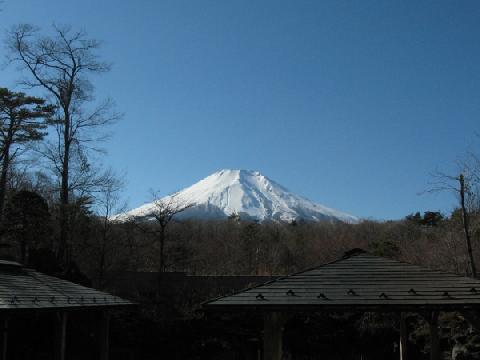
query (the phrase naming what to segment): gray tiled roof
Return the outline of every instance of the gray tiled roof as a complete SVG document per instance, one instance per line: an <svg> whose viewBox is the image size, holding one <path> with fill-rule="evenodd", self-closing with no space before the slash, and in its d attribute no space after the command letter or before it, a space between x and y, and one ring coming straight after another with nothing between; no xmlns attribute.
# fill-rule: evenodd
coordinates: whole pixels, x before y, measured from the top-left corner
<svg viewBox="0 0 480 360"><path fill-rule="evenodd" d="M20 264L8 261L0 261L0 311L23 309L50 309L61 308L73 310L77 308L124 306L133 305L130 301L122 299L113 295L41 273L34 270L22 267Z"/></svg>
<svg viewBox="0 0 480 360"><path fill-rule="evenodd" d="M467 309L480 307L480 280L460 276L450 273L432 270L406 263L373 255L362 251L355 251L336 261L312 269L275 280L234 294L213 300L205 304L207 309L253 308L258 309L294 309L311 308L319 310L368 310L377 311L381 310L422 309Z"/></svg>

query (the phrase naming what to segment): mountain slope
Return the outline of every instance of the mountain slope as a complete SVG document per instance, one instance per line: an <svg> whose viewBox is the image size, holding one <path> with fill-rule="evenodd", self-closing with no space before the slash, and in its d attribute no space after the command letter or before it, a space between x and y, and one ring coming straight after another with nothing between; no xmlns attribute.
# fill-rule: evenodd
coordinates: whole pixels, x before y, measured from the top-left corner
<svg viewBox="0 0 480 360"><path fill-rule="evenodd" d="M177 216L184 218L225 218L233 214L237 214L241 217L262 221L267 220L279 220L288 221L301 219L309 221L325 220L334 221L342 221L352 223L359 222L357 217L320 205L290 192L287 189L256 171L242 170L220 170L193 185L173 195L165 197L162 201L173 201L183 204L192 204L190 208ZM155 203L149 203L118 216L118 220L127 217L148 217L155 208Z"/></svg>

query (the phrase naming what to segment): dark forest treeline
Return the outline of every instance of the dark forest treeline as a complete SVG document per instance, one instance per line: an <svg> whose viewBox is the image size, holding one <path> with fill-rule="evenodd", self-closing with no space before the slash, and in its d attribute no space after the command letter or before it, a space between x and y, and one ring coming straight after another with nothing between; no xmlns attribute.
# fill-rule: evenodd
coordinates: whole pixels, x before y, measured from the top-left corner
<svg viewBox="0 0 480 360"><path fill-rule="evenodd" d="M451 216L431 224L425 224L409 217L403 220L383 222L365 221L359 224L331 223L326 222L312 223L279 223L275 222L257 223L234 220L222 221L201 221L195 220L172 223L167 232L165 267L167 271L183 271L191 274L242 275L275 275L291 273L337 259L350 249L360 247L379 255L392 257L413 263L466 275L470 275L460 212L456 210ZM92 279L99 280L99 275L103 270L103 280L121 270L142 271L156 271L158 267L158 245L149 234L132 223L113 224L106 247L102 247L101 229L96 218L86 218L89 227L83 227L83 232L89 231L74 249L78 263ZM474 249L477 249L479 232L474 232ZM100 265L102 256L104 260L102 271ZM475 250L475 259L480 256Z"/></svg>
<svg viewBox="0 0 480 360"><path fill-rule="evenodd" d="M257 223L236 218L214 221L189 220L183 221L172 221L166 231L165 254L165 271L178 271L199 275L277 275L295 272L336 259L346 251L358 247L366 249L376 254L395 258L413 263L466 275L470 275L461 215L461 211L456 210L448 217L433 213L411 215L402 220L381 222L368 220L357 224L349 224L338 222L294 222L290 223L272 222ZM138 224L134 221L117 222L106 216L100 216L87 208L79 206L73 213L71 227L73 231L67 247L72 261L92 280L94 285L101 287L120 271L158 271L159 259L159 245L155 240L155 231L158 226L154 221ZM21 183L21 191L10 189L6 209L4 238L13 248L3 250L18 259L37 266L47 266L54 258L58 228L56 209L39 195L46 190L30 182ZM476 258L480 257L477 250L479 231L474 230L472 235ZM477 229L477 216L472 216L472 228Z"/></svg>

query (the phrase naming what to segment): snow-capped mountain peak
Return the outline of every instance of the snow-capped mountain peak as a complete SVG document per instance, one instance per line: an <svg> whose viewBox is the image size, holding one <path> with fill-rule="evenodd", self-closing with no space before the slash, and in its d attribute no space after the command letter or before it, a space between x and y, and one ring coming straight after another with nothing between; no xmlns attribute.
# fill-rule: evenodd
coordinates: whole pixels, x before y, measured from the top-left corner
<svg viewBox="0 0 480 360"><path fill-rule="evenodd" d="M360 220L356 217L318 204L290 192L285 188L257 171L224 169L216 172L191 186L179 192L161 199L161 201L169 202L192 206L177 216L184 218L225 218L233 214L237 214L242 218L247 218L261 221L268 220L278 220L289 221L301 219L309 221L325 220L355 223ZM132 210L118 217L148 217L155 208L155 201Z"/></svg>

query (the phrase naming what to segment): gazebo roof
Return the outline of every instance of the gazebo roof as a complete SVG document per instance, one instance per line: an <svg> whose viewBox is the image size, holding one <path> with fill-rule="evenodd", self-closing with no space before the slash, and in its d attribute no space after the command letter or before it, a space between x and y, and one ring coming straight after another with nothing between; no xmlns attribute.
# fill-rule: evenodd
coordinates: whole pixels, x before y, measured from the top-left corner
<svg viewBox="0 0 480 360"><path fill-rule="evenodd" d="M124 306L133 305L130 301L122 299L116 296L41 273L24 267L19 263L1 260L0 263L0 311L26 310L57 309L72 309L102 307Z"/></svg>
<svg viewBox="0 0 480 360"><path fill-rule="evenodd" d="M354 249L339 260L288 276L279 278L264 284L213 300L205 304L206 309L228 310L236 308L274 310L299 310L303 309L351 311L356 310L372 311L431 310L466 310L480 307L480 281L446 272L432 270L407 263L373 255L359 249Z"/></svg>

